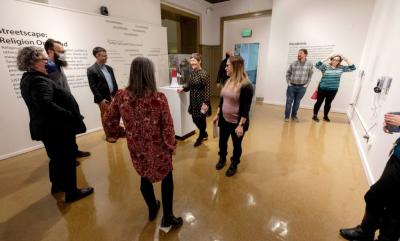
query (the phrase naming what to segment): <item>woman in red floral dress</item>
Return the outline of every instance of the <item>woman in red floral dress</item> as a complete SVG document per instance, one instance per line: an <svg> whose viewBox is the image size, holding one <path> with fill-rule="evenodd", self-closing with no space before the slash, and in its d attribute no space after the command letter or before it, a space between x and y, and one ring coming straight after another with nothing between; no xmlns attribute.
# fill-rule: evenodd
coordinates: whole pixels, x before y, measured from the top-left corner
<svg viewBox="0 0 400 241"><path fill-rule="evenodd" d="M155 220L160 206L160 202L155 197L152 183L162 181L162 190L163 216L161 225L161 229L168 232L170 228L177 227L182 224L182 218L176 218L173 214L173 197L172 156L175 152L176 144L173 122L166 97L163 93L157 92L155 81L153 63L148 58L140 57L136 57L132 62L130 71L129 84L127 88L119 90L112 101L109 111L106 117L107 126L112 137L118 138L118 131L119 121L121 116L125 126L127 142L134 168L141 177L141 191L145 201L149 209L149 220Z"/></svg>

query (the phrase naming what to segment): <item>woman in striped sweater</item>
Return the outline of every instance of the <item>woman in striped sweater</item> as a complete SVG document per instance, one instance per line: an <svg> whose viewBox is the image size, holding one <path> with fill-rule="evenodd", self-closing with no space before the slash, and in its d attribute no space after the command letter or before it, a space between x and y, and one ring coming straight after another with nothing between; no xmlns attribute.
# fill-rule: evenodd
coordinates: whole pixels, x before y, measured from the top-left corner
<svg viewBox="0 0 400 241"><path fill-rule="evenodd" d="M332 55L325 59L316 63L316 68L320 70L323 74L319 84L318 91L317 101L314 106L313 115L313 121L320 122L317 116L320 108L323 102L325 101L324 110L324 116L323 120L329 122L328 114L331 108L331 104L337 93L339 87L341 76L344 72L350 72L356 69L355 65L353 64L346 58L341 55ZM342 60L348 64L344 66L341 64ZM324 64L329 60L330 61L328 64Z"/></svg>

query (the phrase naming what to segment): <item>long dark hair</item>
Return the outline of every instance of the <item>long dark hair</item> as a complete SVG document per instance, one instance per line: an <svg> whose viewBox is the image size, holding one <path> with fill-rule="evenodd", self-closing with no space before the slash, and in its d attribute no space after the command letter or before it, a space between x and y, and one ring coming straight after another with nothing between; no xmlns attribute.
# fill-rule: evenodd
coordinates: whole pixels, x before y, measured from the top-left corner
<svg viewBox="0 0 400 241"><path fill-rule="evenodd" d="M250 82L248 78L248 76L244 68L244 59L240 56L231 56L229 57L229 61L232 65L233 69L232 77L231 75L230 78L228 80L229 83L233 83L234 86L243 85L249 84Z"/></svg>
<svg viewBox="0 0 400 241"><path fill-rule="evenodd" d="M156 92L157 88L156 86L154 70L154 66L151 60L145 57L137 57L132 61L130 70L129 83L127 89L131 90L134 96L142 97L146 93L152 93Z"/></svg>

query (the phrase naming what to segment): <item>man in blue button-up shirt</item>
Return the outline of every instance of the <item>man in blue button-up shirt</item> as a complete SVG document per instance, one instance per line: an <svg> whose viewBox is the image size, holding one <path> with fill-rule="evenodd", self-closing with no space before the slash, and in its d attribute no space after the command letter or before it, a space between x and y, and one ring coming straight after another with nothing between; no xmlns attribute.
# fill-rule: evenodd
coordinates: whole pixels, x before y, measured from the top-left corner
<svg viewBox="0 0 400 241"><path fill-rule="evenodd" d="M103 128L105 132L106 136L106 140L109 142L114 142L117 141L113 138L109 138L107 133L107 129L104 124L104 116L107 111L113 96L114 96L118 89L113 70L110 66L106 65L107 59L107 53L105 49L101 47L95 47L93 50L93 55L96 59L96 63L87 69L87 74L90 88L94 96L94 102L98 104L100 109ZM121 130L121 136L123 131Z"/></svg>

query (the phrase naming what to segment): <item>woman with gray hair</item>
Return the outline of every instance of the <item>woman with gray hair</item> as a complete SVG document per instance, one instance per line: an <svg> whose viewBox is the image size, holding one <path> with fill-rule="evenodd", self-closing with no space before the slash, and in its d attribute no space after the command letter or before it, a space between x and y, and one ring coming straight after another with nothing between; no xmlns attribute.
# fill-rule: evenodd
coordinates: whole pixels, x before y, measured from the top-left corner
<svg viewBox="0 0 400 241"><path fill-rule="evenodd" d="M24 71L20 84L21 94L27 106L29 112L30 120L29 126L32 140L42 141L50 159L49 168L49 176L52 184L51 193L65 192L65 202L68 203L81 199L93 193L93 187L78 189L76 180L75 135L87 131L78 106L73 96L67 91L55 84L52 80L48 78L46 67L48 59L44 49L38 47L30 46L19 50L17 58L18 69Z"/></svg>

